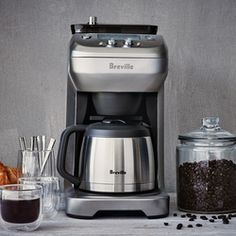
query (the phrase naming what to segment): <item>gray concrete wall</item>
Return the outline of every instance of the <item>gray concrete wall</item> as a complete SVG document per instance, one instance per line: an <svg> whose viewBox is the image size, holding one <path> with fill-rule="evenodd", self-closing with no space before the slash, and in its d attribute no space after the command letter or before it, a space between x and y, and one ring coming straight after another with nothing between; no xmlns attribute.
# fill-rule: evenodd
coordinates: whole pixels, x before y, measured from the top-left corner
<svg viewBox="0 0 236 236"><path fill-rule="evenodd" d="M220 115L222 127L236 133L236 1L232 0L127 0L102 0L98 1L86 0L0 0L0 159L6 163L12 165L16 164L19 135L30 136L36 134L45 134L59 139L60 134L65 126L66 72L68 42L71 36L69 24L86 22L89 15L97 15L99 22L110 23L159 24L159 33L165 37L169 50L169 72L165 87L165 165L167 190L175 191L175 147L177 143L177 135L198 127L201 116Z"/></svg>

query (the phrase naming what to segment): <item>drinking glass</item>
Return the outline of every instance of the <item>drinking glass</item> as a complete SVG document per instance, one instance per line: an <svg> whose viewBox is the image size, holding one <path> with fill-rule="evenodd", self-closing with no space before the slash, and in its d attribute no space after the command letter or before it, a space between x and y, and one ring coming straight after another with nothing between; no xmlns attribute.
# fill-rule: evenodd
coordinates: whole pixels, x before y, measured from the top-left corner
<svg viewBox="0 0 236 236"><path fill-rule="evenodd" d="M33 151L26 149L28 150L20 150L18 154L18 160L17 164L19 175L18 177L28 177L49 176L55 176L55 159L53 150L37 151Z"/></svg>
<svg viewBox="0 0 236 236"><path fill-rule="evenodd" d="M42 186L43 192L43 196L42 213L44 218L53 218L57 213L59 208L60 200L60 195L59 178L57 177L21 177L23 178L19 178L19 183L23 184L27 184L38 185Z"/></svg>
<svg viewBox="0 0 236 236"><path fill-rule="evenodd" d="M0 187L1 205L1 211L0 218L2 227L6 230L13 231L32 231L38 228L41 222L42 218L42 186L36 185L12 184L14 185L5 185Z"/></svg>

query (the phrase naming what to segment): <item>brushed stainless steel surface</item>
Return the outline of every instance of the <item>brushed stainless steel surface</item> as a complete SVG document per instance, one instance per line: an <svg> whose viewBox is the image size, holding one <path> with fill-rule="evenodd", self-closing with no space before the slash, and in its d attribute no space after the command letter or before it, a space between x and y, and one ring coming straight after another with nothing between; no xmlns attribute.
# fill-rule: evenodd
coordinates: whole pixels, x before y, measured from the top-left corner
<svg viewBox="0 0 236 236"><path fill-rule="evenodd" d="M116 195L111 196L99 194L92 194L71 189L67 192L66 205L66 215L81 218L93 218L97 212L108 211L141 211L149 218L157 218L164 217L168 216L169 212L169 196L163 192L155 191L147 193L124 195L114 196Z"/></svg>
<svg viewBox="0 0 236 236"><path fill-rule="evenodd" d="M83 91L94 92L153 92L158 91L165 79L167 75L167 59L155 58L140 59L134 58L72 58L70 62L70 78L73 82L77 90Z"/></svg>
<svg viewBox="0 0 236 236"><path fill-rule="evenodd" d="M81 175L81 182L80 189L101 192L135 192L151 190L155 188L155 176L154 157L152 143L150 137L130 138L111 138L89 137L84 137L82 148L83 151L80 157Z"/></svg>
<svg viewBox="0 0 236 236"><path fill-rule="evenodd" d="M153 190L155 186L154 182L150 183L146 183L142 184L142 183L124 184L117 183L113 184L97 183L91 183L82 181L81 184L82 187L80 187L89 191L103 192L112 193L116 192L117 193L135 193L144 192L149 190Z"/></svg>
<svg viewBox="0 0 236 236"><path fill-rule="evenodd" d="M80 91L95 92L156 92L163 83L167 75L168 62L167 49L164 40L161 35L124 35L120 34L119 36L111 34L93 34L89 34L89 39L84 39L84 34L78 35L74 35L71 40L69 56L69 77L73 82L76 89ZM118 37L125 37L121 39ZM138 37L133 39L132 37Z"/></svg>

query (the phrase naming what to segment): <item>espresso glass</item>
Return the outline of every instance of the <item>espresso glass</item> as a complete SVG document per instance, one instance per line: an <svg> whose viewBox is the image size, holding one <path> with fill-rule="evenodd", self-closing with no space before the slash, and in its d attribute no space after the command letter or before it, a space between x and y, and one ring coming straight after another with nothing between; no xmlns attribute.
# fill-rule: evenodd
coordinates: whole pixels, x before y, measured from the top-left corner
<svg viewBox="0 0 236 236"><path fill-rule="evenodd" d="M43 197L42 210L43 218L53 218L57 213L59 208L60 200L60 195L59 178L57 177L21 177L23 178L19 178L19 183L23 184L36 185L36 184L42 186L43 193Z"/></svg>
<svg viewBox="0 0 236 236"><path fill-rule="evenodd" d="M41 222L42 218L42 192L43 194L42 186L38 185L15 184L13 185L5 185L0 187L1 199L1 211L0 218L2 227L6 230L11 231L32 231L38 228Z"/></svg>

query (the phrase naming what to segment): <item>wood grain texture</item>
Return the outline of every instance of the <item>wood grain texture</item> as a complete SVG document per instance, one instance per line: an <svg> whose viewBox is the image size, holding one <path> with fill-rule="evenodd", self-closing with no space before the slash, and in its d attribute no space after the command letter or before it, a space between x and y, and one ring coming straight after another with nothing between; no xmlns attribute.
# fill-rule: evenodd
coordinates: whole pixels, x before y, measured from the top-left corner
<svg viewBox="0 0 236 236"><path fill-rule="evenodd" d="M232 0L138 0L63 0L50 0L46 1L30 0L0 0L0 138L0 159L10 164L15 164L18 145L17 135L22 135L26 136L44 134L58 138L65 125L66 73L68 44L71 36L69 26L73 23L86 22L89 15L96 15L99 22L112 23L122 23L155 24L159 25L159 33L163 35L169 48L169 72L165 87L165 160L166 186L168 191L175 191L175 148L178 134L189 131L198 127L203 116L215 115L220 116L222 126L226 129L236 133L236 65L236 1Z"/></svg>

